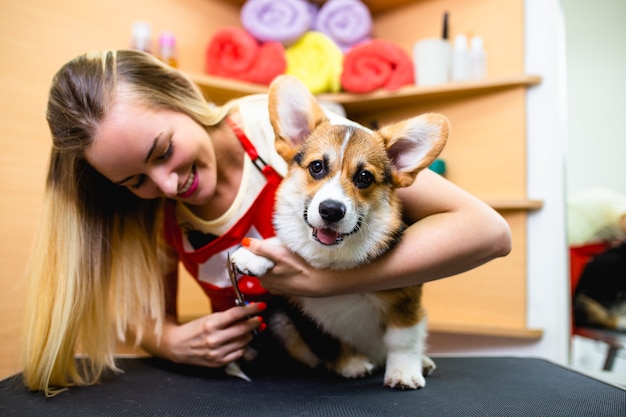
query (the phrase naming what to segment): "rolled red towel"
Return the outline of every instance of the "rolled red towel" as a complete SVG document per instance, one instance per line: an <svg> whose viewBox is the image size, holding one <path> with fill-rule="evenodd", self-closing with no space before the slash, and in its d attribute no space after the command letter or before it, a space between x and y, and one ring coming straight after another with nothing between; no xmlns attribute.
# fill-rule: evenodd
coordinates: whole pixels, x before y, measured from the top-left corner
<svg viewBox="0 0 626 417"><path fill-rule="evenodd" d="M406 52L391 42L381 39L374 39L359 44L348 50L344 57L344 66L341 78L342 88L346 91L356 93L364 93L373 91L377 89L395 90L403 86L414 84L414 77L413 62Z"/></svg>
<svg viewBox="0 0 626 417"><path fill-rule="evenodd" d="M226 27L215 33L210 42L206 51L206 72L213 75L255 83L268 85L276 76L284 73L287 65L284 47L280 42L269 42L261 43L244 30L236 27Z"/></svg>

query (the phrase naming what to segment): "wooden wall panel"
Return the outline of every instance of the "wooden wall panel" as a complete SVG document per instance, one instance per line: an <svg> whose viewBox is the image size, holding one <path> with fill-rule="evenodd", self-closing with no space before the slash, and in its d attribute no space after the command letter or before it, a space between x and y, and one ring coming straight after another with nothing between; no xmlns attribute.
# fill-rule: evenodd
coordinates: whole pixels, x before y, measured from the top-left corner
<svg viewBox="0 0 626 417"><path fill-rule="evenodd" d="M359 121L367 125L371 124L373 120L382 124L428 112L439 112L448 117L451 125L451 134L441 156L447 163L447 178L468 191L486 200L495 199L526 199L526 153L525 88L521 87L499 92L466 96L449 100L426 101L400 107L388 106L372 115L360 117Z"/></svg>
<svg viewBox="0 0 626 417"><path fill-rule="evenodd" d="M495 260L471 271L452 277L428 283L424 287L424 297L431 327L435 328L453 325L459 328L465 326L469 329L484 328L517 329L522 330L526 328L526 231L526 214L522 212L506 213L506 218L512 230L513 240L513 249L509 256Z"/></svg>

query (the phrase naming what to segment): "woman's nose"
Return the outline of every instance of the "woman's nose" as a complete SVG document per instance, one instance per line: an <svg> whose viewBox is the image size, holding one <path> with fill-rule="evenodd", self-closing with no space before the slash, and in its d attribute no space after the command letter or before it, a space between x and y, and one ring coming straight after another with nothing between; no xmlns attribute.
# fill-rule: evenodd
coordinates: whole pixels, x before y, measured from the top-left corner
<svg viewBox="0 0 626 417"><path fill-rule="evenodd" d="M152 179L155 184L163 194L165 197L172 198L176 196L178 192L178 175L174 172L170 172L163 170L155 170L152 175Z"/></svg>

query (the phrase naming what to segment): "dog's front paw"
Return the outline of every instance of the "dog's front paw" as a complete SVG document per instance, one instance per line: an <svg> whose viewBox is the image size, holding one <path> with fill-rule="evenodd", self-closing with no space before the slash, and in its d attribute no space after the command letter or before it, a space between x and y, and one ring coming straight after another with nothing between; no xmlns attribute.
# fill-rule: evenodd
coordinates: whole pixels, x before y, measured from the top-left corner
<svg viewBox="0 0 626 417"><path fill-rule="evenodd" d="M241 247L235 251L231 257L231 261L239 272L246 275L258 276L262 276L269 270L275 266L274 262L264 257L257 255L245 248Z"/></svg>
<svg viewBox="0 0 626 417"><path fill-rule="evenodd" d="M425 378L422 374L422 363L421 362L417 364L411 364L407 366L397 367L394 366L390 367L388 366L385 372L384 383L385 386L396 389L418 389L424 387L426 384Z"/></svg>

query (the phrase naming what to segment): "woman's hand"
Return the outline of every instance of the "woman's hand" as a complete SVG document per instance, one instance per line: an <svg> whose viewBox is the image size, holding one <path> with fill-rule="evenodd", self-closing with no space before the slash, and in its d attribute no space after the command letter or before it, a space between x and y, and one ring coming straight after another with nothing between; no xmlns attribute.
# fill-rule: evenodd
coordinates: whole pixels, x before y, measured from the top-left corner
<svg viewBox="0 0 626 417"><path fill-rule="evenodd" d="M265 257L273 261L275 266L269 270L262 276L258 277L263 287L273 294L283 294L316 297L326 295L324 289L326 288L324 284L328 275L325 273L332 271L317 270L308 264L304 259L288 250L284 245L277 244L275 240L262 240L246 238L243 243L245 247L257 255Z"/></svg>
<svg viewBox="0 0 626 417"><path fill-rule="evenodd" d="M265 303L259 302L240 307L235 307L222 312L216 312L181 325L177 324L170 315L163 327L163 333L159 344L152 340L145 340L142 346L151 353L178 363L211 367L221 367L242 357L248 345L253 338L252 331L256 329L262 331L266 327L259 315L266 307Z"/></svg>

